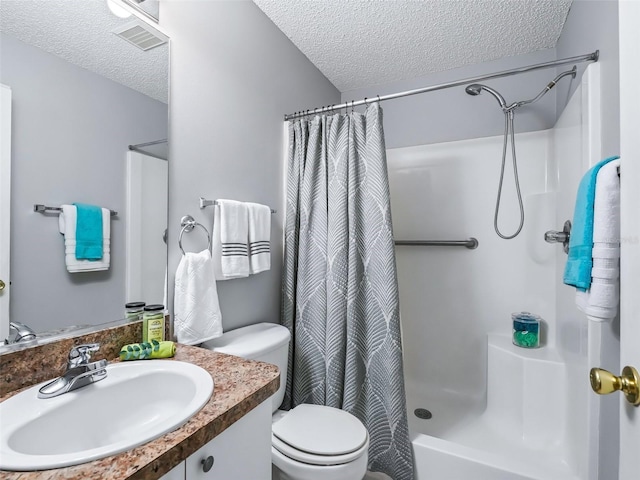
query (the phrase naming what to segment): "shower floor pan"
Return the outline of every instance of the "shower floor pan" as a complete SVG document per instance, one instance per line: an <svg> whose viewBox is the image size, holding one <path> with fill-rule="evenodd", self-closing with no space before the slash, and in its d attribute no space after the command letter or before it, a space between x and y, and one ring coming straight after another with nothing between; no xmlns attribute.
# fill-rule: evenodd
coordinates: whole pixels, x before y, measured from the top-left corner
<svg viewBox="0 0 640 480"><path fill-rule="evenodd" d="M488 362L489 366L487 407L482 400L465 398L444 392L427 392L423 386L406 383L410 434L415 456L417 480L580 480L567 461L563 440L563 424L564 398L553 398L548 389L541 389L535 394L537 377L547 382L561 381L565 366L552 350L521 354L511 343L509 337L493 336L489 337ZM420 418L413 413L420 408L427 409L432 416L428 419ZM540 390L544 392L545 398L540 397ZM515 379L522 379L520 386Z"/></svg>

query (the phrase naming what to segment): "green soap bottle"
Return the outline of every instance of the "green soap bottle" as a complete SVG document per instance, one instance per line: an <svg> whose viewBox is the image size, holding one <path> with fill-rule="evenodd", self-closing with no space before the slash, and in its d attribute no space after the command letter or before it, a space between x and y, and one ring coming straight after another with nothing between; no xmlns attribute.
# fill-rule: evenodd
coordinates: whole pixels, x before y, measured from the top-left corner
<svg viewBox="0 0 640 480"><path fill-rule="evenodd" d="M143 318L143 342L150 342L153 340L160 342L164 341L164 334L165 330L164 319L164 305L158 304L153 305L148 305L144 307Z"/></svg>

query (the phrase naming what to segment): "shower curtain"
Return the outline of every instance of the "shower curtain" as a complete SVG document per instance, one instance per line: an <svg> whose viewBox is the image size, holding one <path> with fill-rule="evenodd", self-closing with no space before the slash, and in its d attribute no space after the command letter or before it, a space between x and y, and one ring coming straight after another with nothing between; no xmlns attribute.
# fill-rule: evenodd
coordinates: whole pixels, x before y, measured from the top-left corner
<svg viewBox="0 0 640 480"><path fill-rule="evenodd" d="M370 434L369 469L386 473L396 480L413 480L413 455L408 433L399 320L399 303L381 108L377 102L369 106L364 114L317 116L311 121L299 120L289 123L289 141L282 312L282 322L292 333L289 356L289 369L284 407L290 408L302 403L322 404L346 410L362 421Z"/></svg>

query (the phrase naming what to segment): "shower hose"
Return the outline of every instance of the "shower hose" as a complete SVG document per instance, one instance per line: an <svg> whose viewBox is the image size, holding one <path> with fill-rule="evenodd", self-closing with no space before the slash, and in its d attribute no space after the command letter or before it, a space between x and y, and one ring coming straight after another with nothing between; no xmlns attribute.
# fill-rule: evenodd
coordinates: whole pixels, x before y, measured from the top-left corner
<svg viewBox="0 0 640 480"><path fill-rule="evenodd" d="M501 171L497 196L494 218L494 227L498 236L504 239L513 239L521 232L524 222L524 211L522 197L519 182L517 167L514 132L514 113L513 108L504 109L505 121L505 128ZM511 235L506 235L501 232L498 225L498 218L500 207L505 168L508 142L509 136L511 137L511 145L512 157L515 185L519 204L520 216L520 222L516 232Z"/></svg>

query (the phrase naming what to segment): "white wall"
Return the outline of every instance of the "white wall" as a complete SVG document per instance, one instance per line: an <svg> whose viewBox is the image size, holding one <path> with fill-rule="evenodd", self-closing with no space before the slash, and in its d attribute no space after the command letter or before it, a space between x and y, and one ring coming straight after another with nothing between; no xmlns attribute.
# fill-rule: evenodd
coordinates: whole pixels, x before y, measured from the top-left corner
<svg viewBox="0 0 640 480"><path fill-rule="evenodd" d="M260 321L279 322L283 208L283 161L282 123L284 114L315 105L339 103L339 92L251 1L161 1L161 24L171 36L171 82L169 236L169 280L171 285L181 255L177 246L180 218L188 213L211 230L213 209L198 210L198 197L225 198L264 203L279 211L272 217L272 270L248 278L217 283L225 330ZM206 247L206 238L195 231L185 235L184 249L199 251Z"/></svg>
<svg viewBox="0 0 640 480"><path fill-rule="evenodd" d="M640 298L637 294L640 289L640 217L637 212L640 201L640 161L640 138L638 134L640 95L638 88L640 81L640 64L638 64L638 45L640 45L640 1L626 2L620 6L620 51L621 67L620 71L621 115L621 253L622 257L621 270L621 339L620 364L640 367L640 323L637 316L640 311ZM621 405L620 420L620 480L631 480L636 478L638 473L637 462L640 449L640 411L619 397Z"/></svg>

